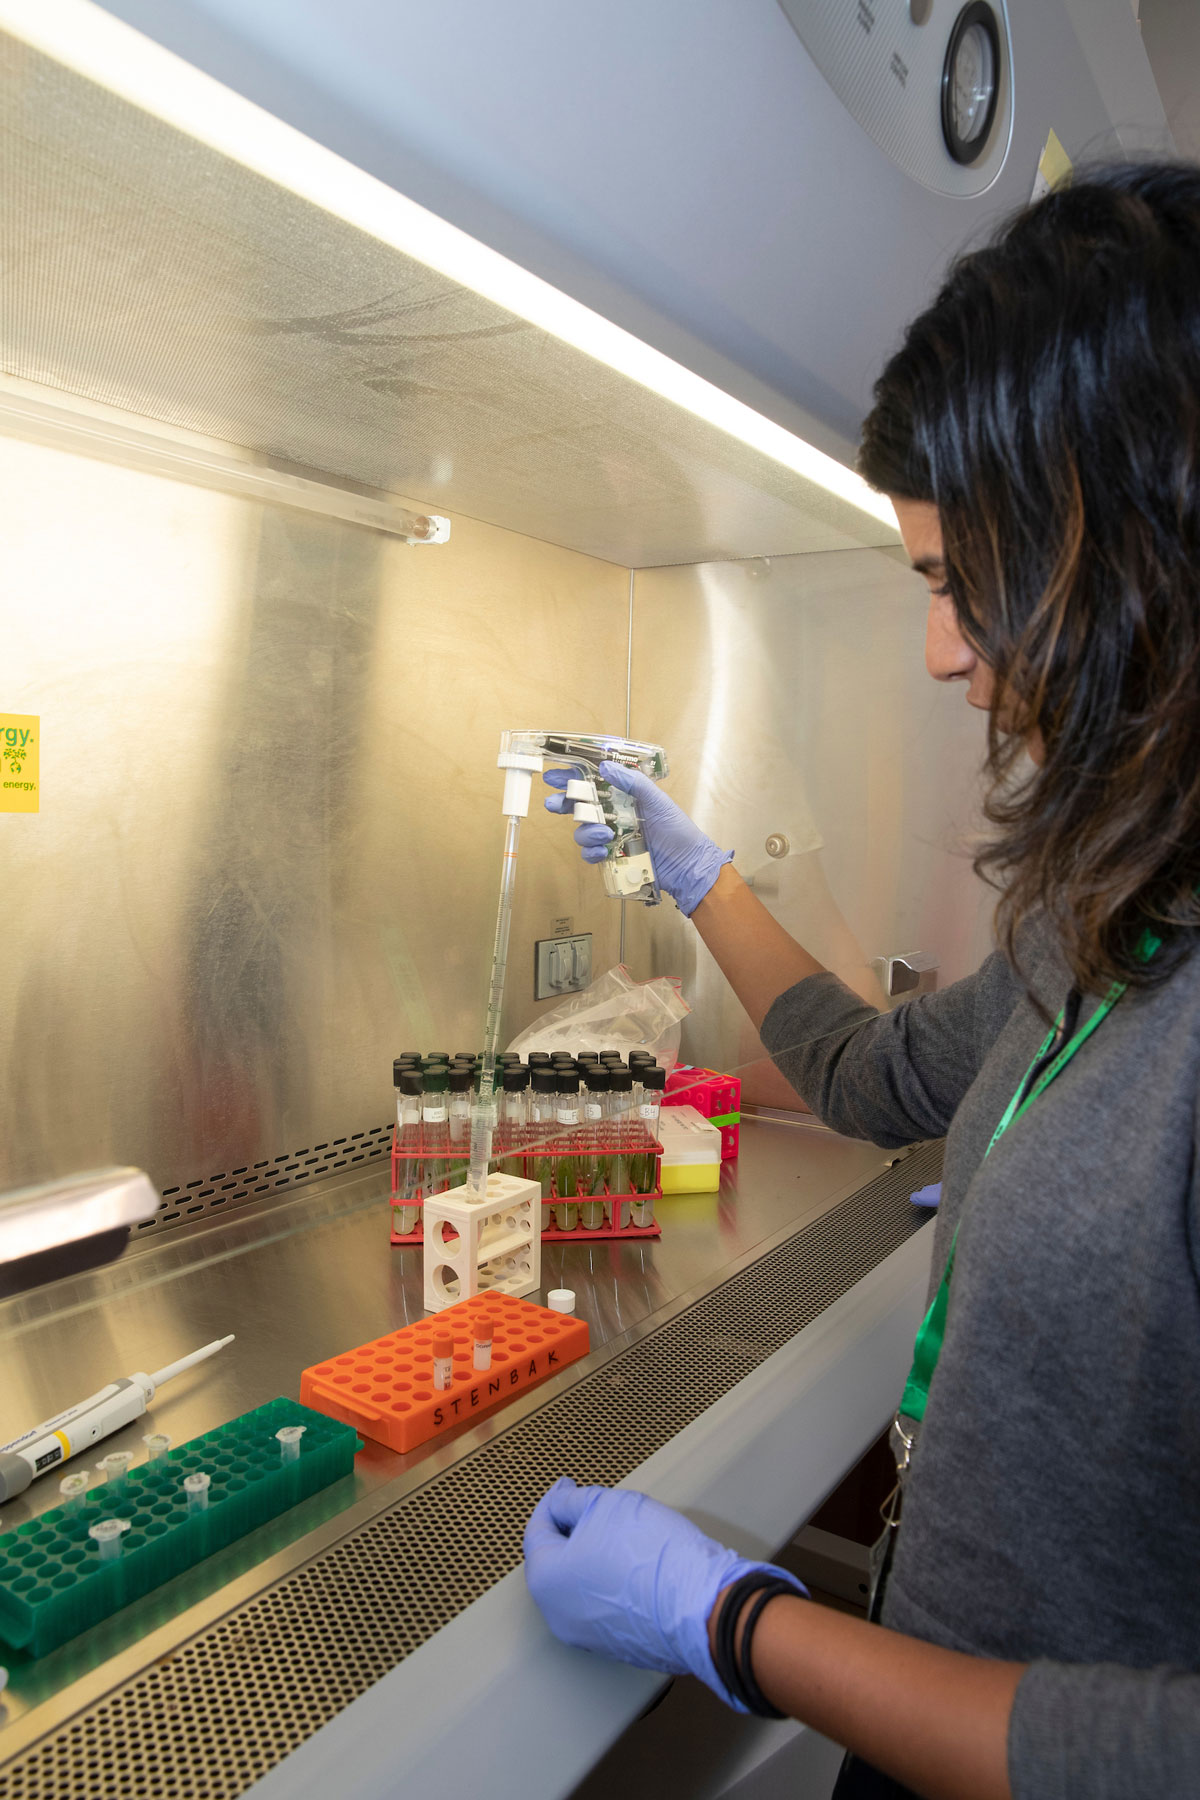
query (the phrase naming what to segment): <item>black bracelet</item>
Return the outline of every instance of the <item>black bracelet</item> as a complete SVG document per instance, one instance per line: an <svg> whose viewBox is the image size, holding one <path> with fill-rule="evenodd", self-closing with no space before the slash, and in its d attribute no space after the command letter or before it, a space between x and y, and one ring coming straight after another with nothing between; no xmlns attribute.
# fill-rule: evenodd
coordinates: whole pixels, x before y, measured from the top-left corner
<svg viewBox="0 0 1200 1800"><path fill-rule="evenodd" d="M714 1662L718 1675L731 1695L754 1716L779 1719L786 1716L768 1702L753 1675L749 1654L751 1635L761 1613L770 1600L780 1596L802 1597L799 1588L772 1569L760 1568L745 1575L728 1590L716 1623ZM743 1606L752 1596L756 1596L742 1636L740 1656L735 1651L737 1625Z"/></svg>
<svg viewBox="0 0 1200 1800"><path fill-rule="evenodd" d="M739 1670L750 1711L760 1717L782 1719L786 1715L771 1704L762 1692L754 1675L752 1664L752 1639L755 1628L763 1611L770 1602L781 1595L798 1596L795 1588L789 1583L778 1581L761 1590L750 1609L741 1638L739 1662Z"/></svg>
<svg viewBox="0 0 1200 1800"><path fill-rule="evenodd" d="M771 1579L765 1570L752 1570L731 1586L727 1592L716 1623L714 1662L718 1674L727 1691L743 1705L748 1705L734 1654L734 1643L737 1622L744 1602L761 1586L764 1579Z"/></svg>

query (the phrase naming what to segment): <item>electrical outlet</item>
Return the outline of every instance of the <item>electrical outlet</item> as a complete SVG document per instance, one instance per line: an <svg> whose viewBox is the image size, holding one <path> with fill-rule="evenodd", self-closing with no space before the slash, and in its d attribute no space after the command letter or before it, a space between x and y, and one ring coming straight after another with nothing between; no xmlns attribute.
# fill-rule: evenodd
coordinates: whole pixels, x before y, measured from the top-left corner
<svg viewBox="0 0 1200 1800"><path fill-rule="evenodd" d="M586 988L591 982L591 933L535 941L535 1000L549 999Z"/></svg>

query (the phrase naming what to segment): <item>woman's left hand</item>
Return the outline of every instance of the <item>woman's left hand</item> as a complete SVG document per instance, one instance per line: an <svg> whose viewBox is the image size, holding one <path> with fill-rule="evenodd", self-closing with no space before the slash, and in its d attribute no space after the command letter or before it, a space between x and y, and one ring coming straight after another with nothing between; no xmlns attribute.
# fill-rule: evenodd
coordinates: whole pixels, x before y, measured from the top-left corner
<svg viewBox="0 0 1200 1800"><path fill-rule="evenodd" d="M735 1704L717 1675L709 1649L708 1620L720 1591L759 1566L712 1540L681 1515L637 1492L583 1486L563 1477L547 1492L530 1517L524 1536L527 1584L553 1632L563 1641L637 1666L677 1674L694 1673L730 1705Z"/></svg>

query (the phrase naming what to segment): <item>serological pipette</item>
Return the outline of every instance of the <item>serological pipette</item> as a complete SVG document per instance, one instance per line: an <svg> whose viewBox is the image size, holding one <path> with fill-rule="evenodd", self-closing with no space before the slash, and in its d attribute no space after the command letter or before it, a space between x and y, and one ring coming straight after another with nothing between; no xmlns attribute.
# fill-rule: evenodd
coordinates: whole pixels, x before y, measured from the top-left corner
<svg viewBox="0 0 1200 1800"><path fill-rule="evenodd" d="M138 1371L116 1381L0 1448L0 1502L9 1500L28 1488L32 1481L142 1416L158 1388L235 1341L232 1334L210 1343L150 1374Z"/></svg>

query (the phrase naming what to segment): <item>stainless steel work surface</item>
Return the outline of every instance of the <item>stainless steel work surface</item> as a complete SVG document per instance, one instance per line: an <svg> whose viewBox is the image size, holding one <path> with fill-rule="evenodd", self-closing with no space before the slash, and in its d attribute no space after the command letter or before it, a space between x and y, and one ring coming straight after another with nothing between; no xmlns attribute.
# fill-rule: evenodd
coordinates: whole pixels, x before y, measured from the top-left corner
<svg viewBox="0 0 1200 1800"><path fill-rule="evenodd" d="M883 1153L812 1127L759 1121L745 1129L741 1161L725 1167L720 1194L666 1199L661 1241L546 1248L544 1285L571 1285L592 1331L593 1357L508 1410L435 1449L401 1458L369 1444L358 1459L355 1475L36 1664L12 1663L2 1747L7 1762L148 1669L163 1669L201 1633L401 1502L405 1496L506 1433L645 1336L691 1311L691 1300L811 1228L886 1167ZM146 1243L114 1267L5 1304L0 1311L8 1374L0 1427L7 1438L115 1377L159 1365L223 1332L234 1331L238 1340L212 1362L163 1390L145 1419L113 1438L107 1447L137 1449L145 1429L167 1430L177 1443L279 1393L296 1393L301 1367L421 1315L419 1252L388 1249L385 1185L378 1173L334 1180L278 1207ZM5 1509L9 1529L57 1498L52 1477ZM0 1776L0 1795L41 1792L28 1757ZM897 1236L895 1197L905 1188L904 1171L885 1183L892 1193L888 1248ZM365 1640L373 1629L368 1608L360 1623ZM193 1792L190 1788L148 1787L145 1792ZM77 1791L68 1776L55 1792ZM838 1258L816 1244L817 1260ZM18 1773L28 1760L31 1786ZM641 1459L633 1445L626 1466Z"/></svg>

